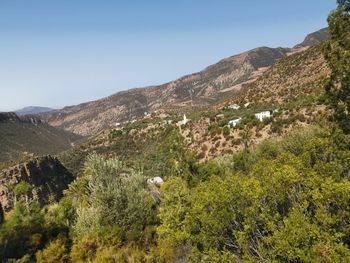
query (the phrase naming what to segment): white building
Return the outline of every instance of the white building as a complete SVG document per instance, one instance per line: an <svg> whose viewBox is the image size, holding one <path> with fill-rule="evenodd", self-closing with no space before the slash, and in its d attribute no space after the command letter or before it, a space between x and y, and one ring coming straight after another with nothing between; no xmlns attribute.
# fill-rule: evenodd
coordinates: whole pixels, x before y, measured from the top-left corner
<svg viewBox="0 0 350 263"><path fill-rule="evenodd" d="M263 112L262 112L255 114L255 116L258 120L262 122L265 118L270 118L271 116L271 115L270 111L265 111Z"/></svg>
<svg viewBox="0 0 350 263"><path fill-rule="evenodd" d="M234 127L241 122L241 118L237 118L239 119L234 119L228 122L228 124L230 127Z"/></svg>
<svg viewBox="0 0 350 263"><path fill-rule="evenodd" d="M233 105L229 105L228 108L229 109L236 110L240 109L240 106L236 104L231 104Z"/></svg>
<svg viewBox="0 0 350 263"><path fill-rule="evenodd" d="M180 126L185 125L190 121L192 120L188 119L187 118L185 114L183 116L183 120L178 122L179 127Z"/></svg>
<svg viewBox="0 0 350 263"><path fill-rule="evenodd" d="M247 103L245 103L244 106L246 108L251 105L250 104L249 102Z"/></svg>
<svg viewBox="0 0 350 263"><path fill-rule="evenodd" d="M147 180L148 184L158 185L159 186L163 184L164 182L162 178L160 177L153 177L155 178L151 178Z"/></svg>

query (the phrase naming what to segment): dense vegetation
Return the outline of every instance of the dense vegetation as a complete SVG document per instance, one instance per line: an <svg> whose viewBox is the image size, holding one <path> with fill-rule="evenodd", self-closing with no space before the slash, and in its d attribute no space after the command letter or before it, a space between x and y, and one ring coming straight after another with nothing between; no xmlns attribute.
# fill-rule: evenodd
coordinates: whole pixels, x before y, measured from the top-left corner
<svg viewBox="0 0 350 263"><path fill-rule="evenodd" d="M185 140L176 126L161 126L156 133L148 133L131 135L136 128L147 129L147 123L129 123L123 131L115 130L107 135L66 153L62 158L67 166L74 171L77 177L60 201L43 207L25 198L32 186L24 183L18 183L14 190L20 197L13 210L5 215L0 208L0 260L6 262L245 262L350 262L350 137L348 129L349 117L349 58L349 11L350 1L338 0L339 7L330 17L332 40L324 46L330 56L326 57L333 73L327 83L327 100L334 111L335 126L323 120L321 125L311 125L291 131L281 137L267 140L256 146L249 144L250 130L246 128L256 119L243 116L240 136L245 150L202 162L198 155L186 148ZM163 177L164 184L152 184L148 179L156 176ZM279 118L267 120L277 130ZM223 136L229 138L230 128L222 127ZM222 110L223 118L231 118L230 113ZM222 129L219 123L208 130Z"/></svg>
<svg viewBox="0 0 350 263"><path fill-rule="evenodd" d="M90 155L85 162L83 175L71 185L60 203L41 208L35 203L18 202L15 209L7 215L0 229L0 255L1 259L20 258L23 263L35 258L39 262L172 262L176 260L189 260L193 262L299 262L350 262L350 181L350 137L341 132L314 127L293 131L279 140L268 140L253 149L202 163L192 163L183 158L181 166L193 168L185 171L185 176L180 172L163 177L166 181L160 188L148 183L142 171L129 168L120 160L95 154Z"/></svg>

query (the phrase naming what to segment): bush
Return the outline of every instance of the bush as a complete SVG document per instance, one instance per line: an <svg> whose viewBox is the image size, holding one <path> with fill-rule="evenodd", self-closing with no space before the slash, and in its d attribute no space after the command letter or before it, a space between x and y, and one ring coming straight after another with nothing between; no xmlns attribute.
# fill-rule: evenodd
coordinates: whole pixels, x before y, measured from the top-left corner
<svg viewBox="0 0 350 263"><path fill-rule="evenodd" d="M57 240L51 241L45 248L45 249L36 253L36 259L38 263L63 263L67 262L68 258L68 256L66 253L65 244L64 240L58 239Z"/></svg>
<svg viewBox="0 0 350 263"><path fill-rule="evenodd" d="M223 131L223 135L226 139L230 134L230 127L228 126L224 126Z"/></svg>

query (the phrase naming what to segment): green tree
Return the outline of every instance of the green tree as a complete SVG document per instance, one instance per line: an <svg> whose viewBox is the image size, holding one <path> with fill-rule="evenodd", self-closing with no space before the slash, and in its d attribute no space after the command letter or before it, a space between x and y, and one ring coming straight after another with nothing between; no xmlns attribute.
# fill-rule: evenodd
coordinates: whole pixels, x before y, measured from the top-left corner
<svg viewBox="0 0 350 263"><path fill-rule="evenodd" d="M246 126L243 131L240 132L239 135L240 136L244 146L244 150L247 152L251 151L250 150L250 145L253 133L252 135L252 133L249 127L247 126Z"/></svg>
<svg viewBox="0 0 350 263"><path fill-rule="evenodd" d="M181 254L186 257L188 252L186 250L190 236L190 235L184 228L184 222L189 210L189 199L190 193L185 181L179 177L173 177L166 181L161 189L161 204L159 210L159 216L161 223L158 229L159 241L159 246L161 254L168 263L172 261Z"/></svg>
<svg viewBox="0 0 350 263"><path fill-rule="evenodd" d="M23 201L19 201L9 215L7 219L0 227L0 261L3 262L10 258L20 258L26 254L33 254L43 243L43 239L45 231L44 224L44 219L38 203L34 202L28 205L24 204Z"/></svg>
<svg viewBox="0 0 350 263"><path fill-rule="evenodd" d="M36 254L36 259L38 263L62 263L67 262L68 258L68 256L66 252L65 244L64 240L58 239L53 241L52 241L46 246L44 250L38 251Z"/></svg>
<svg viewBox="0 0 350 263"><path fill-rule="evenodd" d="M155 201L151 198L146 181L142 174L127 168L123 163L116 159L107 159L98 155L94 154L90 156L85 164L84 178L81 180L87 180L87 185L85 189L86 203L78 204L76 225L74 227L75 233L81 238L87 235L103 230L104 227L109 227L118 226L123 232L132 231L137 231L141 233L145 226L154 222L155 218Z"/></svg>
<svg viewBox="0 0 350 263"><path fill-rule="evenodd" d="M338 3L340 7L344 9L344 10L349 12L350 10L350 1L348 0L337 0Z"/></svg>
<svg viewBox="0 0 350 263"><path fill-rule="evenodd" d="M333 111L333 116L334 120L341 128L345 132L350 134L350 0L338 0L338 8L330 14L328 19L330 34L331 32L331 40L326 43L323 50L324 56L332 72L325 86L329 104Z"/></svg>
<svg viewBox="0 0 350 263"><path fill-rule="evenodd" d="M28 182L22 181L14 187L15 199L19 196L24 196L26 201L27 206L29 203L29 194L32 192L33 188Z"/></svg>

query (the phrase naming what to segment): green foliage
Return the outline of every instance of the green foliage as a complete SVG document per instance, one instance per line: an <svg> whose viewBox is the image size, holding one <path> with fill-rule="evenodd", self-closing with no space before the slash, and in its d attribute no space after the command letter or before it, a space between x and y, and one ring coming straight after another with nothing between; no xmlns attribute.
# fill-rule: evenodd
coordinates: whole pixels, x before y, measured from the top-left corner
<svg viewBox="0 0 350 263"><path fill-rule="evenodd" d="M160 250L161 255L167 262L173 260L179 256L186 248L190 235L184 227L184 221L187 216L190 203L189 202L190 193L186 183L180 177L175 177L168 180L162 187L161 205L159 209L159 216L161 223L157 231L159 236Z"/></svg>
<svg viewBox="0 0 350 263"><path fill-rule="evenodd" d="M85 165L85 176L88 182L85 194L88 201L88 205L79 207L77 211L77 221L74 228L78 237L82 237L89 234L92 231L96 231L101 226L111 226L115 225L119 227L124 231L135 229L141 231L147 224L151 224L154 219L154 213L152 207L154 204L147 189L146 180L141 174L128 169L118 159L106 159L97 155L90 155Z"/></svg>
<svg viewBox="0 0 350 263"><path fill-rule="evenodd" d="M36 255L36 262L41 263L63 263L67 262L68 258L64 240L58 239L53 241L52 241L42 250L37 252Z"/></svg>
<svg viewBox="0 0 350 263"><path fill-rule="evenodd" d="M17 202L14 210L9 215L4 223L0 227L0 258L2 261L9 258L20 258L28 253L32 253L42 246L45 231L44 226L44 218L40 210L39 204L34 202L28 206L21 202Z"/></svg>
<svg viewBox="0 0 350 263"><path fill-rule="evenodd" d="M223 131L223 135L226 139L230 134L230 127L228 126L224 126Z"/></svg>
<svg viewBox="0 0 350 263"><path fill-rule="evenodd" d="M348 180L350 173L350 138L340 132L330 135L317 129L294 131L280 142L268 141L249 152L243 152L234 156L233 163L235 171L230 175L208 177L189 191L185 183L180 178L167 182L162 189L162 199L160 212L161 224L158 231L159 237L159 247L166 259L179 258L180 252L193 262L205 262L209 259L218 262L348 262L350 258L350 242L348 217L350 213L350 184ZM207 170L204 165L201 169Z"/></svg>
<svg viewBox="0 0 350 263"><path fill-rule="evenodd" d="M330 76L326 84L326 91L328 98L329 105L330 105L334 112L333 116L335 121L342 129L345 133L350 133L350 32L350 15L349 0L338 0L339 7L334 11L331 14L328 19L330 34L331 32L331 39L324 47L323 52L328 64L332 71Z"/></svg>
<svg viewBox="0 0 350 263"><path fill-rule="evenodd" d="M30 184L24 181L23 181L19 183L14 187L14 192L16 196L25 196L27 200L28 199L28 195L32 192L33 188Z"/></svg>
<svg viewBox="0 0 350 263"><path fill-rule="evenodd" d="M346 12L350 12L350 1L348 0L337 0L337 2L340 8L344 9Z"/></svg>
<svg viewBox="0 0 350 263"><path fill-rule="evenodd" d="M152 198L146 182L146 178L140 173L127 168L124 164L117 159L107 159L98 155L94 154L89 156L84 168L84 176L77 181L83 180L84 190L83 196L78 199L77 208L77 218L73 227L74 239L75 242L72 251L71 256L79 262L84 262L95 259L97 263L103 258L98 249L107 246L120 246L124 243L141 243L147 226L155 225L156 219L155 202Z"/></svg>

